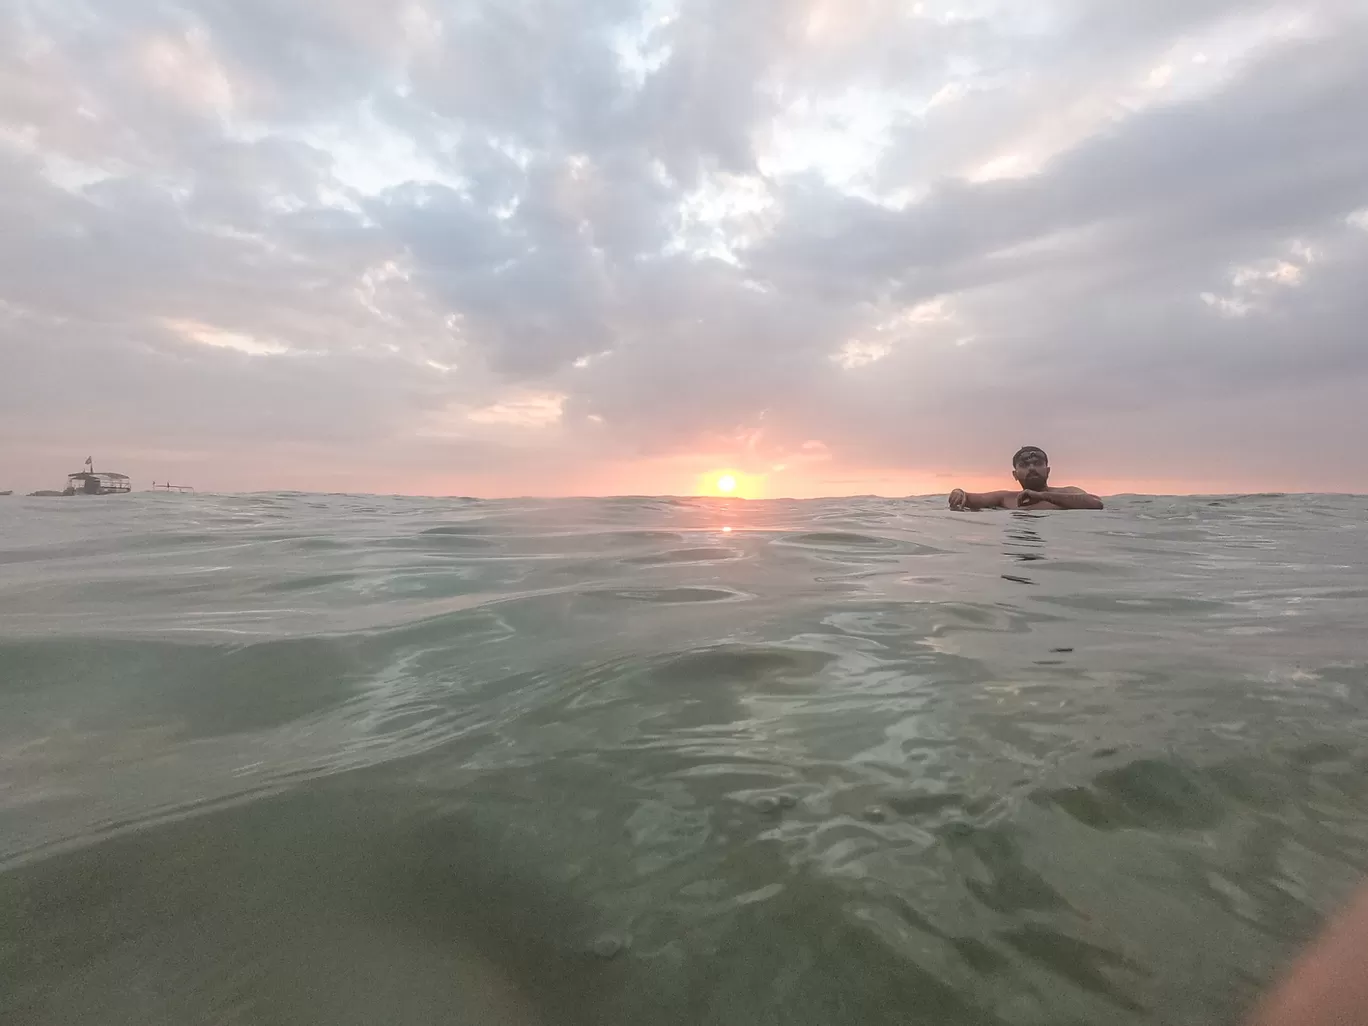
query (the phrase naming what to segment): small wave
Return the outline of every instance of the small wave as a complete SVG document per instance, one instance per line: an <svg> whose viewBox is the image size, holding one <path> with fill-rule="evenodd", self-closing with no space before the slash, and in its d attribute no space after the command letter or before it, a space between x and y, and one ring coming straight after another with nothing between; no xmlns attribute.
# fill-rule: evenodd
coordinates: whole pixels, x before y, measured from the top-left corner
<svg viewBox="0 0 1368 1026"><path fill-rule="evenodd" d="M674 588L648 589L641 588L594 591L588 594L593 597L629 602L643 602L667 604L706 602L732 602L743 601L751 597L743 592L728 589L693 587L678 587Z"/></svg>
<svg viewBox="0 0 1368 1026"><path fill-rule="evenodd" d="M691 547L627 558L622 561L629 565L652 567L662 567L677 564L726 562L740 558L741 553L734 549L722 547Z"/></svg>

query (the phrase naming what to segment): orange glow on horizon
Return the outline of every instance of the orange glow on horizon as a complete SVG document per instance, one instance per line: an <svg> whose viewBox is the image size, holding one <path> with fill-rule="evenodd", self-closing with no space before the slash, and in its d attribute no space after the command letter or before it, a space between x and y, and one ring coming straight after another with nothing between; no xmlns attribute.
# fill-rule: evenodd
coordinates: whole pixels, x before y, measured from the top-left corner
<svg viewBox="0 0 1368 1026"><path fill-rule="evenodd" d="M756 475L748 475L732 469L721 469L704 474L697 481L694 491L696 495L735 498L752 499L764 497L764 479Z"/></svg>
<svg viewBox="0 0 1368 1026"><path fill-rule="evenodd" d="M732 452L706 451L592 464L544 464L515 476L510 472L495 471L452 478L445 474L407 476L396 472L391 479L357 481L344 475L356 468L339 468L327 476L316 466L296 478L305 489L321 491L359 491L435 495L465 494L491 498L635 495L688 496L739 506L748 501L873 495L894 498L928 496L940 506L954 487L979 492L1014 488L1009 468L908 468L843 464L835 460L816 463L751 467ZM1168 495L1236 493L1251 490L1249 483L1215 476L1205 480L1136 480L1071 465L1056 465L1051 483L1080 486L1103 497L1124 493ZM717 486L723 477L733 477L735 484L730 492ZM734 531L743 526L733 520Z"/></svg>

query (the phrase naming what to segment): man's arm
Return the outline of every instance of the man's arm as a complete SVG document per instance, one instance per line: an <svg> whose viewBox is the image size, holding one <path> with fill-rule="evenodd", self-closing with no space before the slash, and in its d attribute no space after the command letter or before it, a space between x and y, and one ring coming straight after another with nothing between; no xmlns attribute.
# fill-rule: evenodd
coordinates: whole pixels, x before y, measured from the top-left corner
<svg viewBox="0 0 1368 1026"><path fill-rule="evenodd" d="M1048 502L1065 509L1103 510L1104 506L1102 500L1080 488L1074 487L1062 487L1057 489L1048 489L1044 491L1022 491L1019 506L1026 508L1037 502Z"/></svg>
<svg viewBox="0 0 1368 1026"><path fill-rule="evenodd" d="M992 508L1001 508L1007 498L1015 493L1008 491L998 491L986 493L969 493L961 489L956 489L949 495L949 504L951 509L960 510L978 510Z"/></svg>
<svg viewBox="0 0 1368 1026"><path fill-rule="evenodd" d="M1368 889L1363 889L1353 904L1323 931L1322 936L1306 950L1281 984L1266 997L1249 1022L1249 1026L1365 1026L1368 1022L1368 963L1364 960L1368 946Z"/></svg>

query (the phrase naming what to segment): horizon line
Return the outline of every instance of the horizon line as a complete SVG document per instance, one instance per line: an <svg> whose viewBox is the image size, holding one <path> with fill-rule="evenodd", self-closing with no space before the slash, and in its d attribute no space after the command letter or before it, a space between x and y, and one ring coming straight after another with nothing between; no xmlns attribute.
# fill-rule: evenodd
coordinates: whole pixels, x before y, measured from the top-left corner
<svg viewBox="0 0 1368 1026"><path fill-rule="evenodd" d="M222 492L198 489L186 493L168 492L161 489L142 489L119 496L98 496L102 498L125 498L129 495L169 495L182 497L237 497L294 496L439 499L490 502L501 501L552 501L617 499L732 502L747 503L820 501L848 499L926 500L946 497L950 492L892 494L870 493L838 493L805 497L775 496L751 498L735 495L644 493L535 495L530 494L488 495L441 494L394 492L303 491L294 489L267 489ZM1125 492L1100 494L1098 498L1115 499L1206 499L1307 497L1368 498L1368 493L1327 491L1261 491L1257 492L1217 492L1161 493ZM93 498L97 496L40 496L24 493L9 496L15 498Z"/></svg>

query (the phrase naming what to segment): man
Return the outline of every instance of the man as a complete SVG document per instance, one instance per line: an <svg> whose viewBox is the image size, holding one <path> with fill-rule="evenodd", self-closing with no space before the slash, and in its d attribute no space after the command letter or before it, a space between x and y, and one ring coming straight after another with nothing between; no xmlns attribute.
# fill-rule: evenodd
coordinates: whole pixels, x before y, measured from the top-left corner
<svg viewBox="0 0 1368 1026"><path fill-rule="evenodd" d="M984 493L970 493L957 488L949 495L949 507L955 510L976 510L992 508L1013 508L1047 510L1083 509L1100 510L1105 507L1100 499L1078 487L1049 487L1048 482L1050 471L1047 454L1038 447L1025 446L1013 456L1013 476L1021 486L1021 490L1008 490Z"/></svg>

